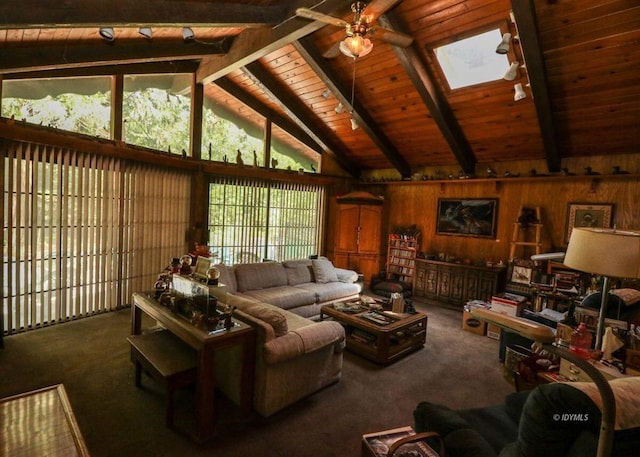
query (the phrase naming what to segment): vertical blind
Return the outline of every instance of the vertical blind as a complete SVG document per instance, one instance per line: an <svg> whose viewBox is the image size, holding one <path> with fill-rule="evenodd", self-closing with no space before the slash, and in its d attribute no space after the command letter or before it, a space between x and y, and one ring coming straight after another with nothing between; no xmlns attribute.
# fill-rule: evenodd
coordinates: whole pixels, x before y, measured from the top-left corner
<svg viewBox="0 0 640 457"><path fill-rule="evenodd" d="M3 331L9 334L115 309L127 304L132 292L151 288L157 273L185 248L185 235L189 225L190 180L187 174L83 152L20 142L1 141L2 153L3 270L1 274Z"/></svg>
<svg viewBox="0 0 640 457"><path fill-rule="evenodd" d="M212 252L217 253L223 263L234 264L261 261L265 259L280 261L307 257L321 251L321 240L325 200L325 192L322 186L289 182L277 182L221 177L210 183L209 194L209 242Z"/></svg>

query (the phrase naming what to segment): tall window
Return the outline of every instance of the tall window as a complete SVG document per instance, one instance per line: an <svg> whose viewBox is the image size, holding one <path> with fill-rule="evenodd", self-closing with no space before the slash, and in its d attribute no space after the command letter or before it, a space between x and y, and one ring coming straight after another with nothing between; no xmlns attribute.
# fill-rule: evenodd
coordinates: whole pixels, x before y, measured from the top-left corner
<svg viewBox="0 0 640 457"><path fill-rule="evenodd" d="M212 252L217 253L221 261L227 264L257 262L266 259L280 261L307 257L320 251L320 240L325 197L324 189L319 186L284 182L280 183L223 178L210 184L209 195L209 243Z"/></svg>
<svg viewBox="0 0 640 457"><path fill-rule="evenodd" d="M107 76L95 77L8 80L2 81L2 97L1 116L9 118L13 118L31 123L103 138L110 138L111 78Z"/></svg>
<svg viewBox="0 0 640 457"><path fill-rule="evenodd" d="M174 258L185 251L184 237L189 227L190 179L187 173L160 169L147 165L133 165L125 161L72 150L17 142L0 141L3 157L0 163L3 176L3 269L0 278L4 332L13 333L115 309L128 303L132 293L152 288L158 273Z"/></svg>

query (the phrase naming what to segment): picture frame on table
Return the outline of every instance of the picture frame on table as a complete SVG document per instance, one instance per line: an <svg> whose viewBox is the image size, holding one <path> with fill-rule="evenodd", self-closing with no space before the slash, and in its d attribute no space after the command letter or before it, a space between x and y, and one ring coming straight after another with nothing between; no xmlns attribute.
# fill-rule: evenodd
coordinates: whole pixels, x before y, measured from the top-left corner
<svg viewBox="0 0 640 457"><path fill-rule="evenodd" d="M449 235L496 239L498 204L498 199L490 198L483 199L479 198L467 199L443 198L439 198L437 212L436 235Z"/></svg>
<svg viewBox="0 0 640 457"><path fill-rule="evenodd" d="M565 237L564 243L568 244L573 228L578 227L609 228L611 227L614 204L610 203L568 203L567 210Z"/></svg>

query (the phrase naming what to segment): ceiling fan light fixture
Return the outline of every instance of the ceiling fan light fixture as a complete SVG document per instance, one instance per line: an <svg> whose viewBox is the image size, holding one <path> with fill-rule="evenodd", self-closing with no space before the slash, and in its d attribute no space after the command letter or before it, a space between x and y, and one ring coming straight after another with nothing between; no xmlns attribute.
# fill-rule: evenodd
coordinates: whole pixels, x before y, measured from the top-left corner
<svg viewBox="0 0 640 457"><path fill-rule="evenodd" d="M504 33L501 41L497 47L495 52L499 54L507 54L510 48L511 34L509 33Z"/></svg>
<svg viewBox="0 0 640 457"><path fill-rule="evenodd" d="M515 94L514 95L514 101L518 101L523 99L527 97L526 93L523 88L521 83L518 83L514 85Z"/></svg>
<svg viewBox="0 0 640 457"><path fill-rule="evenodd" d="M110 27L104 27L99 29L99 35L105 40L110 42L114 41L115 37L114 29Z"/></svg>
<svg viewBox="0 0 640 457"><path fill-rule="evenodd" d="M151 39L152 37L152 29L149 27L140 27L138 31L139 34L148 39Z"/></svg>
<svg viewBox="0 0 640 457"><path fill-rule="evenodd" d="M192 41L195 39L195 35L193 31L190 27L184 27L182 30L183 41L188 42Z"/></svg>
<svg viewBox="0 0 640 457"><path fill-rule="evenodd" d="M355 59L359 57L363 57L370 53L373 47L372 43L369 39L362 36L358 34L354 34L353 36L349 36L344 39L340 44L340 50L343 54L347 56Z"/></svg>

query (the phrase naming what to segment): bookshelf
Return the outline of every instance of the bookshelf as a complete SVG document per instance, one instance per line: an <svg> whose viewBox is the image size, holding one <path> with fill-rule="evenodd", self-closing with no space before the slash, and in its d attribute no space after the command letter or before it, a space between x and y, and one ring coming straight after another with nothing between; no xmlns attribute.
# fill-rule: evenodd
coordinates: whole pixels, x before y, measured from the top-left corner
<svg viewBox="0 0 640 457"><path fill-rule="evenodd" d="M416 257L419 246L419 234L410 235L399 233L393 233L389 235L388 245L387 268L387 280L394 280L412 284L415 275L416 263Z"/></svg>

